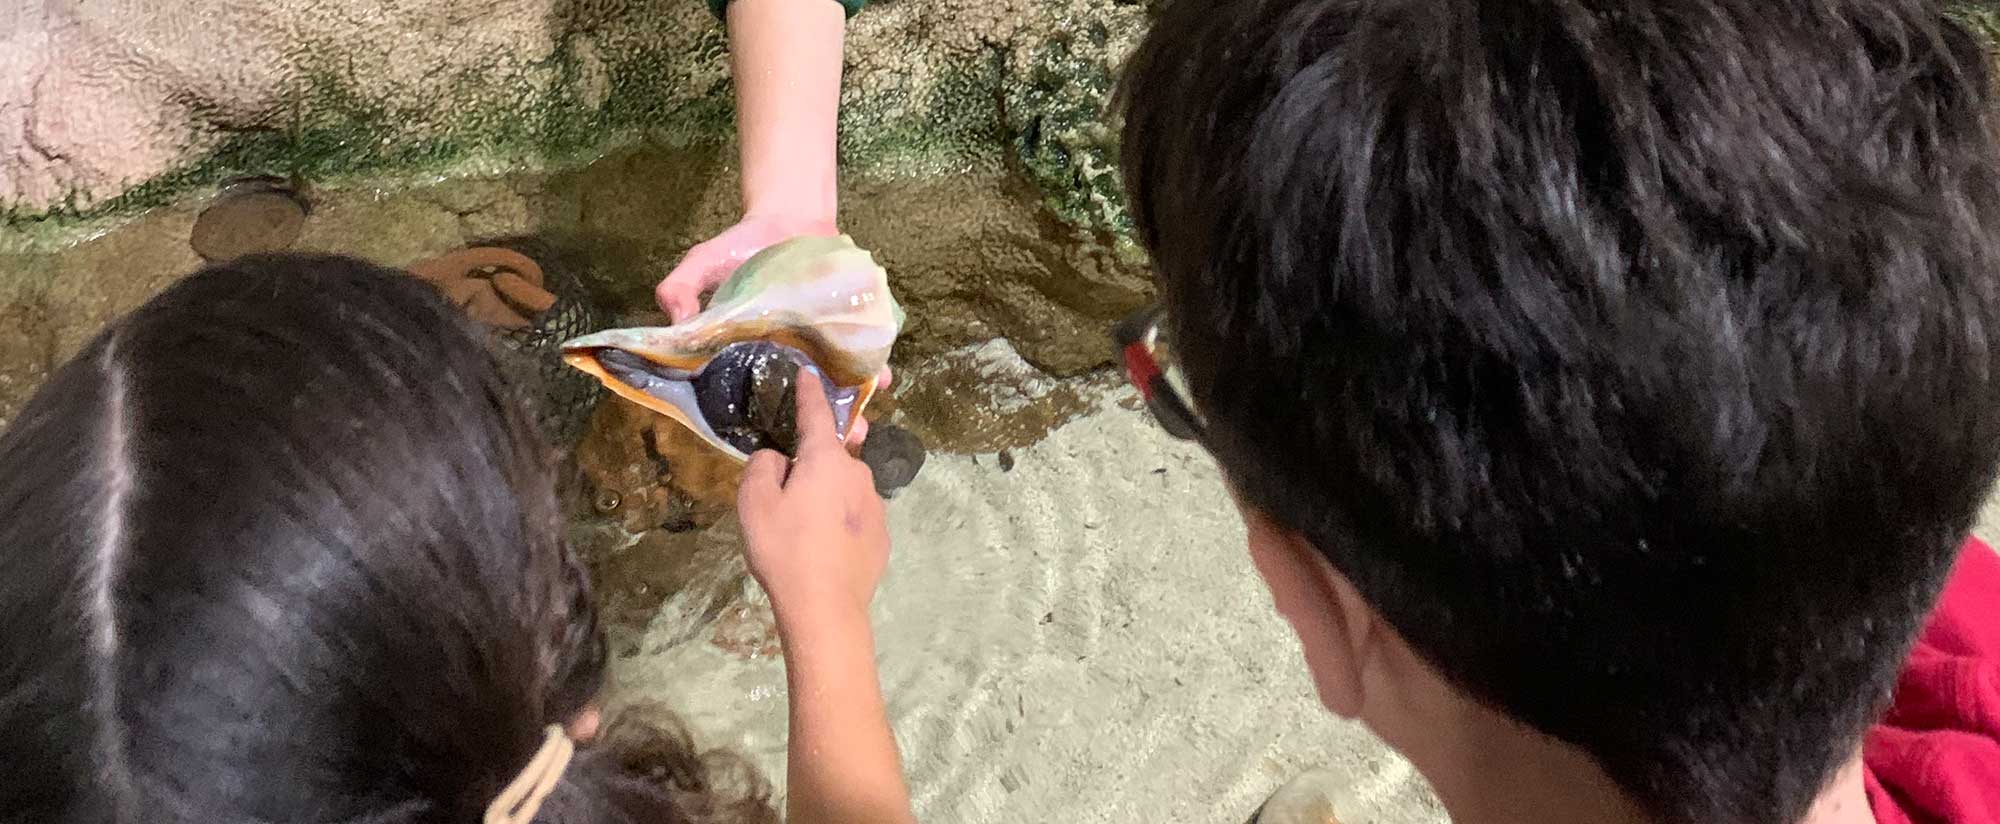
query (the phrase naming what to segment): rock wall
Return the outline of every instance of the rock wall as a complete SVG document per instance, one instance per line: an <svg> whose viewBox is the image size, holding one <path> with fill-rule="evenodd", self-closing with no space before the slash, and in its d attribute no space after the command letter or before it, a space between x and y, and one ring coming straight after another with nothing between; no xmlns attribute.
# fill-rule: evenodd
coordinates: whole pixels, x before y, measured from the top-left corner
<svg viewBox="0 0 2000 824"><path fill-rule="evenodd" d="M558 232L624 255L599 284L615 310L637 309L684 248L727 224L733 209L733 109L724 32L700 0L52 0L0 4L0 281L72 266L47 260L89 237L96 244L146 210L192 208L215 184L244 175L285 176L342 204L312 236L395 263L484 232ZM1117 65L1144 31L1153 0L877 0L850 24L843 112L844 224L884 259L913 312L910 348L932 353L1003 335L1036 367L1067 375L1106 363L1102 328L1151 293L1114 174L1115 130L1104 113ZM441 179L495 179L493 185L438 189L437 209L417 216L436 232L413 231L391 211L421 209L409 199L354 204L353 191L432 189ZM92 280L106 276L155 284L173 272L82 273L56 291L143 297L149 290ZM1986 1L1956 3L1959 13L1990 34L2000 14ZM0 282L10 292L42 287Z"/></svg>
<svg viewBox="0 0 2000 824"><path fill-rule="evenodd" d="M296 0L194 0L170 5L144 0L55 0L0 9L0 205L13 221L147 205L233 174L292 174L323 180L378 171L477 165L490 169L565 160L641 133L681 144L726 141L732 112L724 32L699 0ZM1017 166L1068 219L1113 229L1124 226L1106 152L1112 135L1100 120L1115 64L1144 28L1145 10L1128 0L879 0L850 25L843 121L845 160L852 172L936 174L997 162Z"/></svg>
<svg viewBox="0 0 2000 824"><path fill-rule="evenodd" d="M221 182L245 175L276 176L326 191L371 187L403 189L444 179L536 172L576 207L485 218L510 230L581 232L642 253L606 288L633 309L686 245L723 226L733 205L733 109L724 32L699 0L185 0L52 0L0 8L0 277L9 270L7 254L56 252L149 210L199 199ZM934 352L995 335L1012 336L1031 362L1062 374L1104 363L1101 329L1149 293L1141 256L1129 242L1111 161L1113 133L1102 117L1116 64L1144 29L1147 7L1131 0L878 0L850 23L842 129L846 222L886 259L919 320L912 345ZM631 200L635 172L650 189ZM633 161L617 151L648 146Z"/></svg>
<svg viewBox="0 0 2000 824"><path fill-rule="evenodd" d="M12 229L41 217L105 213L157 203L235 174L292 174L322 182L389 171L498 170L571 161L642 134L679 144L727 141L731 111L724 32L700 0L196 0L40 0L0 5L0 213ZM1030 182L1053 210L1071 224L1115 233L1128 228L1112 169L1113 132L1102 116L1117 64L1143 31L1152 0L878 0L850 25L843 137L846 163L853 173L949 174L976 165L1005 165ZM1995 0L1955 0L1954 10L1989 34L2000 19Z"/></svg>
<svg viewBox="0 0 2000 824"><path fill-rule="evenodd" d="M605 140L642 132L695 143L726 138L731 110L724 33L699 0L276 0L196 0L168 5L146 0L56 0L0 10L0 204L18 218L147 203L232 173L329 176L465 162L542 161L599 149ZM879 0L850 26L844 130L848 164L861 173L891 167L932 174L995 158L1003 146L1069 215L1120 225L1101 150L1110 136L1098 121L1115 62L1144 27L1143 7L1118 0Z"/></svg>

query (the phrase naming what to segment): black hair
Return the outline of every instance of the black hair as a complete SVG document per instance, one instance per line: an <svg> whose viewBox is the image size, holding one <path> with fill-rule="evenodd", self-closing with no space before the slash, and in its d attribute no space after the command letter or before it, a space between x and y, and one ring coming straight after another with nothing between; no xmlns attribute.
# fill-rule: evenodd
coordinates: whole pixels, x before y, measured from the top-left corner
<svg viewBox="0 0 2000 824"><path fill-rule="evenodd" d="M1314 545L1431 664L1480 701L1591 754L1630 795L1663 822L1781 822L1799 819L1874 717L1993 476L2000 412L1995 383L1995 160L1987 54L1933 2L1884 0L1184 0L1168 6L1131 60L1122 94L1124 172L1137 225L1155 261L1171 334L1220 463L1243 498Z"/></svg>
<svg viewBox="0 0 2000 824"><path fill-rule="evenodd" d="M290 255L246 257L192 274L106 329L49 379L0 438L0 729L0 820L30 822L473 822L541 746L545 726L567 722L598 696L607 663L584 570L563 541L550 455L471 324L419 280L346 257ZM536 820L547 823L775 821L759 782L736 762L696 752L676 725L613 723L600 745L582 748Z"/></svg>

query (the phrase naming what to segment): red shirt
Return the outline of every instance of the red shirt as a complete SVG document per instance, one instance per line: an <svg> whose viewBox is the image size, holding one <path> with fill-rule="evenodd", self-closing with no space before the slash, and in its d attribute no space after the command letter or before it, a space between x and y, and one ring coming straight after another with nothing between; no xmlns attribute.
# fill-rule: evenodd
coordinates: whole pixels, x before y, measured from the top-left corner
<svg viewBox="0 0 2000 824"><path fill-rule="evenodd" d="M1863 758L1867 792L1877 824L2000 824L2000 556L1974 538L1965 545L1940 600L1901 675L1888 714L1866 735Z"/></svg>

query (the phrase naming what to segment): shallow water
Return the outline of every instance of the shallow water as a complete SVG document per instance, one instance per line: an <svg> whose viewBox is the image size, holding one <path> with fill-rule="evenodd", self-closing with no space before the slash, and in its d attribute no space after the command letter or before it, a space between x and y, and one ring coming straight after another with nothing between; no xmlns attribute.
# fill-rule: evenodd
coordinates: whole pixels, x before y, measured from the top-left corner
<svg viewBox="0 0 2000 824"><path fill-rule="evenodd" d="M1444 816L1409 765L1359 727L1327 716L1313 698L1299 653L1241 552L1242 529L1206 456L1159 433L1113 375L1054 378L1029 364L973 312L951 332L969 342L900 356L894 393L876 410L924 437L934 451L920 477L889 504L895 555L877 602L879 660L890 711L921 819L945 822L1240 822L1276 785L1308 768L1327 767L1346 785L1341 817L1348 824L1444 821ZM702 530L688 514L635 513L645 490L621 489L623 506L593 507L589 494L575 499L578 541L590 551L614 640L616 700L661 702L682 712L704 743L742 750L782 789L786 711L782 666L765 602L742 568L729 519ZM630 285L669 268L674 252L724 220L710 205L634 206L651 181L589 171L562 176L443 182L401 190L325 192L298 248L353 252L395 265L457 247L472 238L534 231L554 223L606 230L591 285L617 311L646 322ZM44 376L99 327L200 263L187 244L199 202L162 208L64 249L0 245L0 418L8 418ZM2000 540L1999 497L1981 513L1978 535ZM607 160L613 173L668 161L626 157Z"/></svg>
<svg viewBox="0 0 2000 824"><path fill-rule="evenodd" d="M1091 413L1015 454L1009 470L993 454L935 456L918 481L889 505L894 555L875 607L882 678L921 821L1241 822L1281 782L1306 768L1329 767L1347 780L1353 799L1340 810L1344 822L1431 822L1444 820L1411 768L1358 726L1330 717L1315 701L1295 642L1273 611L1242 550L1242 527L1212 465L1197 448L1167 438L1121 393L1111 393ZM655 623L640 652L622 663L620 689L638 695L667 696L709 743L739 748L781 781L786 723L782 660L684 634L677 620Z"/></svg>
<svg viewBox="0 0 2000 824"><path fill-rule="evenodd" d="M950 293L926 298L946 315L912 317L927 344L899 352L895 389L874 411L922 436L933 451L918 480L889 503L896 552L877 609L882 677L919 812L925 821L1241 821L1276 784L1306 768L1329 764L1351 779L1360 805L1341 812L1348 823L1441 820L1411 769L1358 728L1327 717L1312 698L1296 651L1241 553L1241 529L1206 458L1159 434L1109 372L1058 379L1031 365L977 312L978 288L1002 275L978 271ZM741 749L781 788L786 716L782 666L766 601L744 572L730 519L700 529L704 510L642 505L649 489L621 488L616 502L586 488L573 497L576 541L590 554L614 644L615 701L662 702L681 711L706 743ZM620 172L675 167L670 158L616 156L600 170L479 181L415 182L401 189L322 191L294 249L348 252L398 266L478 239L578 226L593 268L579 274L621 322L649 322L642 283L667 271L679 249L726 220L724 211L645 194L654 181ZM0 419L8 418L46 374L100 327L200 264L188 241L204 203L194 199L111 225L71 246L0 237ZM600 449L637 469L636 488L654 468L638 439ZM857 212L882 214L888 205L863 201Z"/></svg>

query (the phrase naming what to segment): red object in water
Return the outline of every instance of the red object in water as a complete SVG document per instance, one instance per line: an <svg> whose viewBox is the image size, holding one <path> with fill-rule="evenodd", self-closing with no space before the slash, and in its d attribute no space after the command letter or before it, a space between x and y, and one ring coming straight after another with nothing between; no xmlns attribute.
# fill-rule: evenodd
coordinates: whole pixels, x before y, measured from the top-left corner
<svg viewBox="0 0 2000 824"><path fill-rule="evenodd" d="M1978 539L1966 542L1943 594L1901 674L1889 712L1866 736L1863 761L1868 795L1877 824L2000 824L2000 557Z"/></svg>
<svg viewBox="0 0 2000 824"><path fill-rule="evenodd" d="M1135 342L1122 348L1128 380L1142 393L1142 399L1150 401L1155 393L1153 381L1161 377L1161 373L1151 353L1143 343Z"/></svg>

